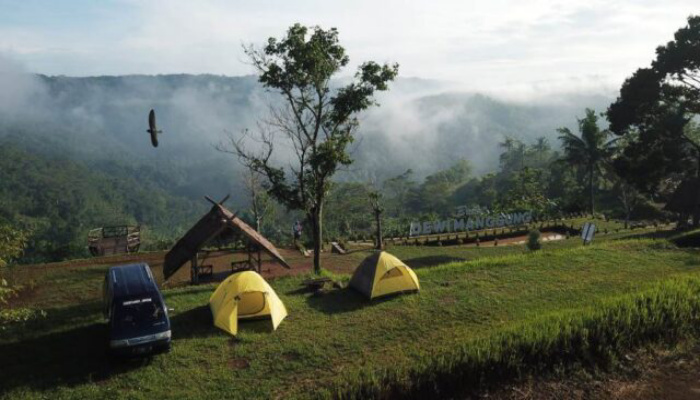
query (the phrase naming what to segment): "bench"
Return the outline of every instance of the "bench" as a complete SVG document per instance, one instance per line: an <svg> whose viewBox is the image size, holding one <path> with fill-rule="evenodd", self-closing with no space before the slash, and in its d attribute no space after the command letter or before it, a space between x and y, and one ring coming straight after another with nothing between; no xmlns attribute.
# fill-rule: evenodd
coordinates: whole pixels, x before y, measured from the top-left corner
<svg viewBox="0 0 700 400"><path fill-rule="evenodd" d="M203 277L209 277L213 276L213 265L202 265L197 268L197 270L198 276Z"/></svg>
<svg viewBox="0 0 700 400"><path fill-rule="evenodd" d="M251 268L251 264L246 260L241 260L243 261L232 261L231 264L231 273L235 273L244 271L253 270L255 269Z"/></svg>

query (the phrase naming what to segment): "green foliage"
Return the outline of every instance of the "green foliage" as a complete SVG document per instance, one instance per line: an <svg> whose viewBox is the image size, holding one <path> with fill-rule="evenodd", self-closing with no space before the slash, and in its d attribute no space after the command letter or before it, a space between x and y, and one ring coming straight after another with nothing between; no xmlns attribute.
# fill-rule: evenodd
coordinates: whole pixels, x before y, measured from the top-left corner
<svg viewBox="0 0 700 400"><path fill-rule="evenodd" d="M0 331L7 330L10 326L29 322L30 321L46 317L46 312L42 310L37 310L24 307L19 308L5 309L6 308L0 309ZM1 291L0 296L2 296Z"/></svg>
<svg viewBox="0 0 700 400"><path fill-rule="evenodd" d="M31 232L22 261L26 262L51 261L88 256L87 249L87 233L90 229L116 224L140 224L160 235L172 238L183 230L185 224L193 220L203 208L201 204L184 198L162 188L158 182L149 177L149 171L145 168L138 171L114 161L109 174L101 172L82 164L61 158L48 157L32 153L10 144L3 144L0 148L0 201L3 205L0 216L25 231Z"/></svg>
<svg viewBox="0 0 700 400"><path fill-rule="evenodd" d="M7 266L11 262L21 256L25 248L28 237L27 233L12 227L10 224L0 221L0 269Z"/></svg>
<svg viewBox="0 0 700 400"><path fill-rule="evenodd" d="M426 177L423 183L411 193L411 203L415 209L425 212L436 212L442 214L451 213L451 199L452 195L457 188L467 182L471 174L472 168L467 160L459 160L447 169L439 171Z"/></svg>
<svg viewBox="0 0 700 400"><path fill-rule="evenodd" d="M352 134L358 123L355 114L371 106L375 90L387 90L387 82L394 79L398 71L398 65L381 67L371 62L362 64L356 75L356 81L332 93L328 81L350 61L338 39L338 32L334 27L326 31L316 26L309 36L309 28L296 24L288 29L286 37L280 40L271 37L262 51L249 47L246 52L259 72L259 80L264 86L277 92L283 97L291 114L289 120L279 120L277 128L287 133L293 128L291 140L298 139L299 150L305 153L293 181L288 182L284 169L270 165L268 158L255 158L254 166L267 175L270 193L279 201L292 209L308 210L321 206L320 202L330 188L329 178L335 173L338 167L353 162L345 149L353 140Z"/></svg>
<svg viewBox="0 0 700 400"><path fill-rule="evenodd" d="M500 200L500 208L505 211L531 210L538 215L549 215L550 204L546 196L546 183L542 177L545 171L526 167L524 169L514 174L507 180L506 187L510 188Z"/></svg>
<svg viewBox="0 0 700 400"><path fill-rule="evenodd" d="M413 171L409 169L404 172L388 179L383 182L384 201L387 209L390 214L399 217L403 216L407 212L406 207L408 203L408 195L415 189L416 183L413 179Z"/></svg>
<svg viewBox="0 0 700 400"><path fill-rule="evenodd" d="M615 140L608 141L609 131L599 129L598 120L594 110L586 109L586 116L578 121L580 137L575 135L567 128L558 128L564 154L562 160L571 166L580 170L587 179L589 203L589 212L594 215L595 209L595 190L598 184L597 180L605 163L609 161L614 149Z"/></svg>
<svg viewBox="0 0 700 400"><path fill-rule="evenodd" d="M696 177L700 172L700 141L692 123L700 113L700 16L690 16L687 25L675 32L673 40L656 49L656 57L650 68L640 68L622 85L618 99L608 108L607 115L612 132L625 138L625 147L615 162L616 171L643 192L666 195L668 183ZM700 225L700 204L693 209L695 223Z"/></svg>
<svg viewBox="0 0 700 400"><path fill-rule="evenodd" d="M327 30L317 27L309 28L295 23L283 39L269 38L264 49L257 49L252 46L246 47L246 52L259 74L259 80L265 88L275 91L282 97L284 106L272 112L269 123L260 134L265 147L262 154L254 154L246 151L241 142L234 142L235 151L249 165L266 176L269 193L278 201L291 209L304 211L311 226L314 245L314 271L320 272L320 255L323 227L323 207L332 185L331 179L339 168L351 164L352 159L347 149L354 139L354 133L359 124L357 114L375 104L374 91L385 91L398 74L398 64L381 66L373 62L366 62L360 65L353 82L333 91L329 85L331 80L349 61L344 48L339 44L338 31L334 28ZM270 160L275 148L272 136L275 132L284 135L294 150L298 164L286 171L284 167L277 166Z"/></svg>
<svg viewBox="0 0 700 400"><path fill-rule="evenodd" d="M540 250L542 246L540 241L541 235L540 231L538 230L531 230L528 234L526 245L529 250L533 251Z"/></svg>
<svg viewBox="0 0 700 400"><path fill-rule="evenodd" d="M4 276L4 271L8 264L9 264L23 253L27 240L27 236L25 232L14 228L8 224L0 221L0 305L7 304L8 299L16 294L17 289L10 286ZM0 325L4 317L0 316Z"/></svg>
<svg viewBox="0 0 700 400"><path fill-rule="evenodd" d="M12 323L25 322L34 318L45 315L42 311L38 311L27 308L7 308L6 306L11 297L16 296L21 287L12 287L4 277L4 270L11 262L19 257L23 253L27 240L27 233L16 229L7 224L0 221L0 331L5 330L8 325Z"/></svg>
<svg viewBox="0 0 700 400"><path fill-rule="evenodd" d="M328 195L324 218L324 222L327 235L331 237L341 237L354 235L361 231L362 232L369 231L373 220L371 207L367 200L368 194L368 188L365 184L354 182L338 182L333 186Z"/></svg>

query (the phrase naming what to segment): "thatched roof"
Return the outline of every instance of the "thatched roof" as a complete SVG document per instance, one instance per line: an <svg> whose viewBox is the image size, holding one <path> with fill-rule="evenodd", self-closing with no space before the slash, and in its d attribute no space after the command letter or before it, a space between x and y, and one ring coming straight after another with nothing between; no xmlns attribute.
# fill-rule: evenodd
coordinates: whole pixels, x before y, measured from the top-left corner
<svg viewBox="0 0 700 400"><path fill-rule="evenodd" d="M165 256L163 272L166 280L187 262L191 260L204 245L228 229L233 229L241 233L286 268L290 268L273 244L247 224L220 204L214 204L211 210L205 215L185 234Z"/></svg>

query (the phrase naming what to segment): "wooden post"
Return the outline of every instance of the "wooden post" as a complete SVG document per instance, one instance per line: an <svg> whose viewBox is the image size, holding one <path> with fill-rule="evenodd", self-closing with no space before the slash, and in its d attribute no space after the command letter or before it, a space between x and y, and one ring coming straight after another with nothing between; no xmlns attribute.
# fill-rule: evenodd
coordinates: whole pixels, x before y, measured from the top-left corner
<svg viewBox="0 0 700 400"><path fill-rule="evenodd" d="M198 266L197 261L198 263L197 257L197 253L195 253L191 260L191 280L192 284L198 284Z"/></svg>
<svg viewBox="0 0 700 400"><path fill-rule="evenodd" d="M255 270L255 267L252 261L252 250L250 241L248 239L246 246L246 250L248 258L248 264L251 269Z"/></svg>

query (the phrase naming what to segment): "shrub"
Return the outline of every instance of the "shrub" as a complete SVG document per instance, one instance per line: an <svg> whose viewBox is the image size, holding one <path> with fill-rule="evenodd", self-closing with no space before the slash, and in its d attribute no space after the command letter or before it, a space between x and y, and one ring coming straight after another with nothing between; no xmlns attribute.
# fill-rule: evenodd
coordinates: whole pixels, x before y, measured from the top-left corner
<svg viewBox="0 0 700 400"><path fill-rule="evenodd" d="M527 248L532 251L540 250L541 248L541 243L540 241L541 235L540 231L535 229L536 230L531 230L528 234L528 236L526 244Z"/></svg>

